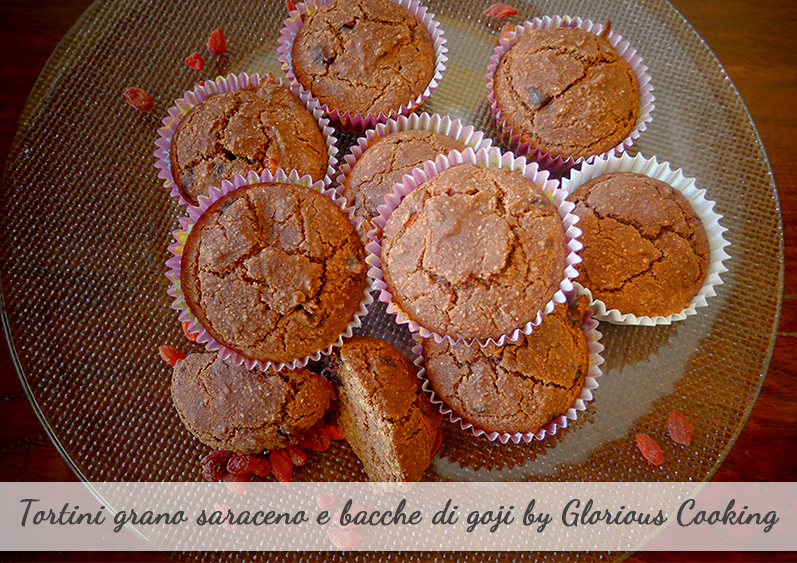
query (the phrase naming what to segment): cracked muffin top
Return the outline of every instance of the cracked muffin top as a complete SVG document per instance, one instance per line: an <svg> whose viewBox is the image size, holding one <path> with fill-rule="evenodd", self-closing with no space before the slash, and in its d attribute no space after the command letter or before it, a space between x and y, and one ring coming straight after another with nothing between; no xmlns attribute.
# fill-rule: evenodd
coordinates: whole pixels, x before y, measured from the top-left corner
<svg viewBox="0 0 797 563"><path fill-rule="evenodd" d="M297 80L321 102L342 113L388 115L413 101L424 92L434 76L436 55L429 35L421 22L403 6L389 0L333 0L308 16L297 33L292 50L293 70Z"/></svg>
<svg viewBox="0 0 797 563"><path fill-rule="evenodd" d="M286 88L276 84L269 75L257 88L251 87L231 92L212 95L189 111L184 117L174 133L170 153L172 175L184 200L196 206L198 196L207 196L210 186L218 187L222 179L231 180L237 174L245 176L251 169L259 173L268 168L272 173L277 167L289 171L296 168L300 175L309 174L316 181L323 179L327 171L328 161L327 145L314 117Z"/></svg>
<svg viewBox="0 0 797 563"><path fill-rule="evenodd" d="M578 28L563 27L541 30L533 30L521 38L504 54L496 68L494 79L494 96L503 118L516 134L521 134L520 142L529 142L531 150L539 149L554 156L575 159L603 153L619 145L633 130L639 108L639 87L632 69L604 38Z"/></svg>
<svg viewBox="0 0 797 563"><path fill-rule="evenodd" d="M216 353L190 354L175 364L171 385L171 396L182 422L191 433L203 443L215 449L222 449L249 455L280 448L297 441L300 435L314 425L327 411L335 396L331 383L324 378L304 369L263 372L230 365L219 359Z"/></svg>
<svg viewBox="0 0 797 563"><path fill-rule="evenodd" d="M372 481L418 481L430 463L440 418L425 392L421 388L421 382L416 376L417 369L408 358L385 340L367 337L355 337L341 346L339 358L331 367L338 381L339 411L338 422L352 448L363 463L366 472Z"/></svg>
<svg viewBox="0 0 797 563"><path fill-rule="evenodd" d="M516 172L495 168L480 168L468 163L450 167L419 186L405 197L386 222L383 233L381 259L384 278L395 303L416 322L428 330L454 338L496 339L529 323L553 296L565 274L566 239L558 212L540 187Z"/></svg>
<svg viewBox="0 0 797 563"><path fill-rule="evenodd" d="M189 233L181 261L181 283L187 304L199 322L217 341L247 358L267 362L287 362L308 356L333 344L345 329L363 299L366 282L366 269L362 244L350 221L331 199L310 188L285 184L254 184L234 191L215 202L199 219Z"/></svg>
<svg viewBox="0 0 797 563"><path fill-rule="evenodd" d="M432 131L420 130L406 130L389 134L376 140L362 155L352 168L344 183L344 195L349 203L354 207L355 216L361 219L366 233L371 229L371 220L378 215L376 208L384 203L385 196L393 192L392 188L394 183L401 182L403 176L426 161L455 149L461 151L467 148L465 144L446 135Z"/></svg>
<svg viewBox="0 0 797 563"><path fill-rule="evenodd" d="M588 348L585 336L581 328L587 305L586 299L582 296L573 307L563 304L557 306L530 335L524 335L516 342L508 342L502 347L490 342L486 347L468 346L464 343L451 344L444 339L440 344L429 338L423 341L424 362L428 378L436 395L458 415L475 426L489 432L536 432L568 409L579 395L584 384L589 368Z"/></svg>
<svg viewBox="0 0 797 563"><path fill-rule="evenodd" d="M637 173L613 173L600 176L580 186L567 199L577 204L573 212L580 218L583 248L578 280L610 309L639 316L667 316L685 310L706 279L709 255L708 241L701 221L684 196L665 182Z"/></svg>

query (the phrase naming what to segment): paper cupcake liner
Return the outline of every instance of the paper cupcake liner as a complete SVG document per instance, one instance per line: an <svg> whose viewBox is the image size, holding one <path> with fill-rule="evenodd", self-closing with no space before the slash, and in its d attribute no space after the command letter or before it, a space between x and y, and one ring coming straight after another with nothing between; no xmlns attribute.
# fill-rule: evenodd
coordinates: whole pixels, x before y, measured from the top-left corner
<svg viewBox="0 0 797 563"><path fill-rule="evenodd" d="M619 156L593 158L584 163L579 170L573 170L569 179L562 180L562 189L570 194L581 185L601 175L616 172L635 172L663 181L682 193L701 220L708 239L710 252L706 280L687 308L680 312L667 316L638 316L631 314L624 314L616 309L608 309L604 302L594 298L589 290L576 283L579 292L588 296L597 319L623 325L640 325L644 326L667 325L697 313L696 308L707 306L707 299L716 295L715 287L722 284L721 273L728 271L722 262L730 257L724 249L731 244L722 235L727 229L718 223L722 216L713 211L715 203L705 198L706 189L697 189L694 178L685 177L681 169L672 170L668 162L659 163L656 158L645 158L641 153L632 158L627 152Z"/></svg>
<svg viewBox="0 0 797 563"><path fill-rule="evenodd" d="M170 152L173 135L185 115L195 106L205 101L208 96L215 94L233 92L249 87L258 87L262 81L271 79L277 84L286 88L297 98L314 117L327 145L328 165L323 183L326 187L331 183L338 161L336 157L337 153L335 131L317 101L306 92L278 78L267 76L261 78L257 73L249 74L243 72L237 75L231 74L226 77L220 76L184 93L183 97L176 100L174 104L168 111L169 116L162 120L163 126L158 129L158 137L155 142L157 149L154 154L156 160L155 167L159 170L158 177L162 179L164 186L183 208L192 206L182 196L172 174Z"/></svg>
<svg viewBox="0 0 797 563"><path fill-rule="evenodd" d="M566 293L573 290L572 280L579 275L575 267L581 260L577 252L583 247L578 238L582 232L576 225L578 217L571 213L575 205L565 200L567 193L560 189L558 180L549 179L549 171L541 170L536 162L528 163L524 157L517 157L511 153L502 153L497 147L476 151L468 147L463 153L453 149L447 156L441 155L412 170L412 175L404 175L402 183L393 184L393 193L385 196L385 204L376 208L380 215L373 220L380 230L403 198L420 185L451 166L466 163L482 167L493 167L516 171L535 184L543 186L543 192L556 208L561 219L566 239L567 253L563 279L554 295L536 315L532 321L497 339L489 338L484 340L470 339L469 343L478 342L482 345L492 342L502 346L506 339L516 341L524 334L529 335L542 321L543 317L553 311L555 305L566 302ZM374 280L374 288L379 290L378 300L387 304L387 312L395 316L396 322L407 326L412 333L416 333L422 338L433 338L440 343L444 337L451 343L463 341L462 337L455 338L430 331L413 320L393 300L381 270L381 247L376 228L367 233L371 241L365 246L368 253L369 274Z"/></svg>
<svg viewBox="0 0 797 563"><path fill-rule="evenodd" d="M535 432L508 432L486 431L465 420L448 407L442 399L438 398L426 374L422 345L419 336L415 336L416 344L411 350L416 356L414 363L419 369L416 376L422 381L422 388L429 396L431 401L438 409L441 415L460 427L464 431L470 431L474 437L481 437L491 442L506 444L511 441L515 444L522 442L528 443L535 439L541 441L548 435L555 435L559 429L566 429L570 422L576 420L580 411L584 411L587 403L593 400L593 392L598 386L598 379L602 374L601 366L604 360L601 354L605 347L600 342L602 335L598 330L598 322L593 317L592 310L587 309L581 327L587 342L589 362L588 372L580 394L569 408L562 414Z"/></svg>
<svg viewBox="0 0 797 563"><path fill-rule="evenodd" d="M487 83L488 99L495 124L500 140L513 152L533 158L544 168L554 173L563 173L585 159L581 158L576 159L554 156L539 149L531 149L528 142L520 142L521 134L513 132L512 127L504 119L495 99L494 88L494 75L501 57L524 35L532 30L565 27L579 28L599 36L604 28L604 24L597 24L587 19L564 17L551 17L545 16L519 25L505 38L500 40L494 51L487 69ZM634 128L628 136L613 149L602 154L620 154L634 142L647 127L648 123L652 120L651 113L654 108L653 88L647 70L636 50L617 33L611 32L607 40L614 49L629 65L636 76L639 87L639 108Z"/></svg>
<svg viewBox="0 0 797 563"><path fill-rule="evenodd" d="M492 140L470 125L463 125L461 121L437 114L424 113L412 114L389 119L384 123L379 123L375 127L365 132L364 136L357 139L357 143L351 146L350 150L341 163L336 181L335 190L339 197L344 197L344 184L353 167L370 145L380 138L396 132L410 130L420 130L433 131L450 137L470 147L475 151L492 148ZM370 230L370 226L363 227L361 218L356 218L356 226L359 232L363 229Z"/></svg>
<svg viewBox="0 0 797 563"><path fill-rule="evenodd" d="M337 197L333 190L326 188L323 181L314 182L309 175L300 177L294 169L287 175L283 169L277 169L273 175L268 169L259 174L253 171L245 177L236 174L232 181L223 180L219 188L212 187L208 197L200 196L197 206L187 206L188 216L179 218L180 229L171 232L175 242L168 246L168 251L173 255L166 263L168 270L165 277L171 282L167 293L175 299L171 307L179 312L179 322L189 322L186 332L198 334L196 342L204 345L208 351L218 351L220 358L236 365L243 365L248 369L270 370L295 369L305 366L310 360L317 361L321 356L330 354L333 348L341 346L344 338L352 337L354 329L361 327L363 317L368 314L367 307L374 301L370 294L372 281L368 279L359 308L355 312L346 328L331 345L308 356L284 363L269 362L250 359L218 342L198 321L187 304L181 287L181 260L186 240L195 223L212 204L227 194L247 185L270 182L301 185L315 190L331 199L347 216L351 220L352 216L351 209L345 206L345 200Z"/></svg>
<svg viewBox="0 0 797 563"><path fill-rule="evenodd" d="M434 18L434 14L430 13L418 0L392 0L405 8L417 18L426 28L436 53L435 70L432 80L421 95L402 106L397 111L391 110L387 116L381 112L377 115L357 113L353 115L347 111L342 113L324 103L321 107L328 115L335 125L354 134L361 134L368 129L373 128L378 123L383 123L389 118L408 114L418 108L431 94L438 85L446 68L447 54L446 41L439 23ZM289 18L285 20L278 43L278 57L281 67L291 82L306 92L296 78L293 70L292 51L295 38L306 16L332 0L317 0L316 2L297 3L295 10L289 12Z"/></svg>

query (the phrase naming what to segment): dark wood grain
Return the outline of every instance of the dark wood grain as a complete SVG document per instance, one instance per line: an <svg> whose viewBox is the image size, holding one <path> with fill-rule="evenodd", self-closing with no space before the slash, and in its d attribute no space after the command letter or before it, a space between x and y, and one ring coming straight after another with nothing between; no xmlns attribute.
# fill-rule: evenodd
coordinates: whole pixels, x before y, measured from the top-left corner
<svg viewBox="0 0 797 563"><path fill-rule="evenodd" d="M704 38L725 67L754 118L771 163L779 194L784 224L785 276L783 307L773 358L762 390L743 432L712 480L719 481L797 481L797 465L784 452L797 452L797 239L797 51L797 4L792 0L674 0L674 4ZM21 111L37 77L57 43L91 3L87 0L43 0L1 2L0 12L0 162L5 162ZM24 393L5 343L0 345L0 418L4 423L4 431L0 433L0 479L14 481L73 481L78 480L49 440ZM643 553L631 557L628 561L794 561L794 554L770 553L709 554ZM0 560L29 561L108 561L109 553L60 553L24 554L2 553ZM163 554L128 554L120 560L170 560Z"/></svg>

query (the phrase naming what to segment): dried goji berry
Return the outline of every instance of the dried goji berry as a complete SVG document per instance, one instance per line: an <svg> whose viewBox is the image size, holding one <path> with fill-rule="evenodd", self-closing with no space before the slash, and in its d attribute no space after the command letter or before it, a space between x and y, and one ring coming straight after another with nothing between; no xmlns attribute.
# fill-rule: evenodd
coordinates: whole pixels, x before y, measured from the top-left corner
<svg viewBox="0 0 797 563"><path fill-rule="evenodd" d="M362 537L356 529L345 529L335 526L328 528L327 531L327 535L334 546L341 550L351 549L357 546L362 539Z"/></svg>
<svg viewBox="0 0 797 563"><path fill-rule="evenodd" d="M185 335L188 340L192 342L196 342L198 337L198 333L189 332L190 321L184 321L181 323Z"/></svg>
<svg viewBox="0 0 797 563"><path fill-rule="evenodd" d="M291 461L294 466L302 466L306 463L307 459L307 454L300 448L292 444L285 447L284 450L288 455Z"/></svg>
<svg viewBox="0 0 797 563"><path fill-rule="evenodd" d="M510 23L506 23L502 28L499 34L499 41L508 38L509 34L513 32L515 28L516 27L512 24Z"/></svg>
<svg viewBox="0 0 797 563"><path fill-rule="evenodd" d="M431 452L431 457L435 456L441 445L443 436L442 431L438 429L434 440Z"/></svg>
<svg viewBox="0 0 797 563"><path fill-rule="evenodd" d="M289 456L284 450L274 450L268 455L272 466L272 472L277 479L282 482L291 482L292 469L293 465Z"/></svg>
<svg viewBox="0 0 797 563"><path fill-rule="evenodd" d="M301 438L298 444L302 448L314 451L325 451L329 447L331 440L322 427L316 425L308 430Z"/></svg>
<svg viewBox="0 0 797 563"><path fill-rule="evenodd" d="M143 89L136 87L129 87L124 90L123 95L128 104L138 110L145 111L151 109L154 104L152 97Z"/></svg>
<svg viewBox="0 0 797 563"><path fill-rule="evenodd" d="M272 467L270 462L267 456L263 455L254 456L256 460L256 464L251 471L252 475L262 476L266 476L271 473Z"/></svg>
<svg viewBox="0 0 797 563"><path fill-rule="evenodd" d="M185 354L173 347L167 345L159 346L159 353L161 358L166 362L173 366L177 363L177 361L185 358Z"/></svg>
<svg viewBox="0 0 797 563"><path fill-rule="evenodd" d="M297 10L296 9L296 7L295 0L286 0L286 2L287 8L289 12Z"/></svg>
<svg viewBox="0 0 797 563"><path fill-rule="evenodd" d="M219 460L225 462L232 454L232 452L227 450L215 450L204 457L199 462L204 465L213 461Z"/></svg>
<svg viewBox="0 0 797 563"><path fill-rule="evenodd" d="M243 494L246 490L251 479L250 474L236 475L227 473L222 479L228 489L234 494Z"/></svg>
<svg viewBox="0 0 797 563"><path fill-rule="evenodd" d="M338 502L334 494L330 493L319 493L316 498L317 505L323 510L329 510L336 506Z"/></svg>
<svg viewBox="0 0 797 563"><path fill-rule="evenodd" d="M206 456L200 461L202 474L203 478L207 481L214 482L221 480L227 473L227 460L232 452L225 450L217 450Z"/></svg>
<svg viewBox="0 0 797 563"><path fill-rule="evenodd" d="M324 432L330 439L335 440L344 440L345 436L337 424L329 424L324 427Z"/></svg>
<svg viewBox="0 0 797 563"><path fill-rule="evenodd" d="M647 434L639 433L641 434L636 434L636 439L638 447L645 459L655 465L660 465L664 459L663 453L657 443Z"/></svg>
<svg viewBox="0 0 797 563"><path fill-rule="evenodd" d="M489 17L499 19L515 15L519 12L517 9L507 4L503 3L495 3L485 10L484 14Z"/></svg>
<svg viewBox="0 0 797 563"><path fill-rule="evenodd" d="M682 413L674 410L670 414L668 420L668 429L670 436L674 442L684 445L690 445L693 434L693 427L689 419Z"/></svg>
<svg viewBox="0 0 797 563"><path fill-rule="evenodd" d="M197 51L185 59L185 63L191 68L196 71L201 71L204 67L204 61L202 57L201 57Z"/></svg>
<svg viewBox="0 0 797 563"><path fill-rule="evenodd" d="M207 48L213 55L220 55L224 53L226 49L226 40L222 29L219 27L212 32L207 42Z"/></svg>
<svg viewBox="0 0 797 563"><path fill-rule="evenodd" d="M251 472L253 468L257 465L257 460L252 456L236 454L229 458L227 462L227 471L236 475L242 475Z"/></svg>

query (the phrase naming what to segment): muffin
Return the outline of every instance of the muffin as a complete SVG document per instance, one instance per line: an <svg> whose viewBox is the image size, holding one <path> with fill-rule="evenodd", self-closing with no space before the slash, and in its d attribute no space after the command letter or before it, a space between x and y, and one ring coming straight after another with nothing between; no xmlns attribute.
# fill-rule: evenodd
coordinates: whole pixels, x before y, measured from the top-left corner
<svg viewBox="0 0 797 563"><path fill-rule="evenodd" d="M407 106L424 93L435 75L436 54L428 32L422 23L404 7L389 0L333 0L308 15L298 31L292 47L292 71L299 83L321 102L339 113L385 115L398 112L403 104Z"/></svg>
<svg viewBox="0 0 797 563"><path fill-rule="evenodd" d="M305 369L262 372L228 364L221 360L213 353L192 354L175 364L171 385L171 397L181 420L189 432L203 443L215 449L223 449L242 454L255 454L274 449L278 449L297 441L300 435L314 425L327 411L335 398L331 383L324 378Z"/></svg>
<svg viewBox="0 0 797 563"><path fill-rule="evenodd" d="M516 433L532 433L538 431L567 410L579 396L589 370L589 362L587 341L581 326L587 306L587 299L582 296L573 307L563 304L557 306L530 335L524 335L516 342L507 341L502 347L490 342L484 347L426 339L422 343L426 375L436 396L460 418L487 432Z"/></svg>
<svg viewBox="0 0 797 563"><path fill-rule="evenodd" d="M600 176L580 186L567 198L576 204L574 212L580 219L583 247L578 281L610 309L639 316L667 316L680 312L688 306L705 281L709 262L709 247L705 231L700 219L682 194L663 181L641 174L629 172L616 172Z"/></svg>
<svg viewBox="0 0 797 563"><path fill-rule="evenodd" d="M431 160L440 154L445 154L454 149L462 151L466 148L465 144L444 134L432 131L416 129L394 132L378 139L370 145L353 167L345 179L343 193L350 205L354 206L354 215L362 221L362 229L367 233L371 228L371 220L378 215L376 208L384 203L385 195L392 193L393 183L401 182L402 176L427 160Z"/></svg>
<svg viewBox="0 0 797 563"><path fill-rule="evenodd" d="M610 151L622 143L634 129L640 105L639 85L633 70L604 37L576 27L555 27L546 29L530 29L504 53L497 65L493 79L493 95L503 120L519 138L519 143L528 143L529 150L565 159L578 159Z"/></svg>
<svg viewBox="0 0 797 563"><path fill-rule="evenodd" d="M415 367L409 359L387 342L376 338L356 337L341 346L339 358L331 367L336 376L339 401L338 423L347 440L362 463L371 481L389 481L394 482L419 481L430 462L440 419L426 394L422 391Z"/></svg>
<svg viewBox="0 0 797 563"><path fill-rule="evenodd" d="M316 181L323 179L327 172L328 158L327 143L314 117L297 98L268 76L257 87L251 86L238 90L210 95L186 114L176 129L170 147L171 173L182 197L191 205L196 205L198 196L207 196L210 186L218 187L222 179L230 180L235 174L246 175L251 169L259 173L266 169L273 172L278 168L289 170L296 169L300 175L308 174Z"/></svg>
<svg viewBox="0 0 797 563"><path fill-rule="evenodd" d="M260 183L245 186L229 193L213 203L199 218L187 237L180 262L180 283L187 307L202 327L219 343L248 359L262 362L285 363L307 356L331 346L346 328L364 297L366 269L362 244L350 221L331 199L312 189L296 184Z"/></svg>
<svg viewBox="0 0 797 563"><path fill-rule="evenodd" d="M464 163L447 168L419 186L406 196L386 221L382 237L381 268L385 283L395 304L415 322L427 330L453 338L497 339L533 321L558 290L565 273L567 249L561 217L540 187L518 172Z"/></svg>

